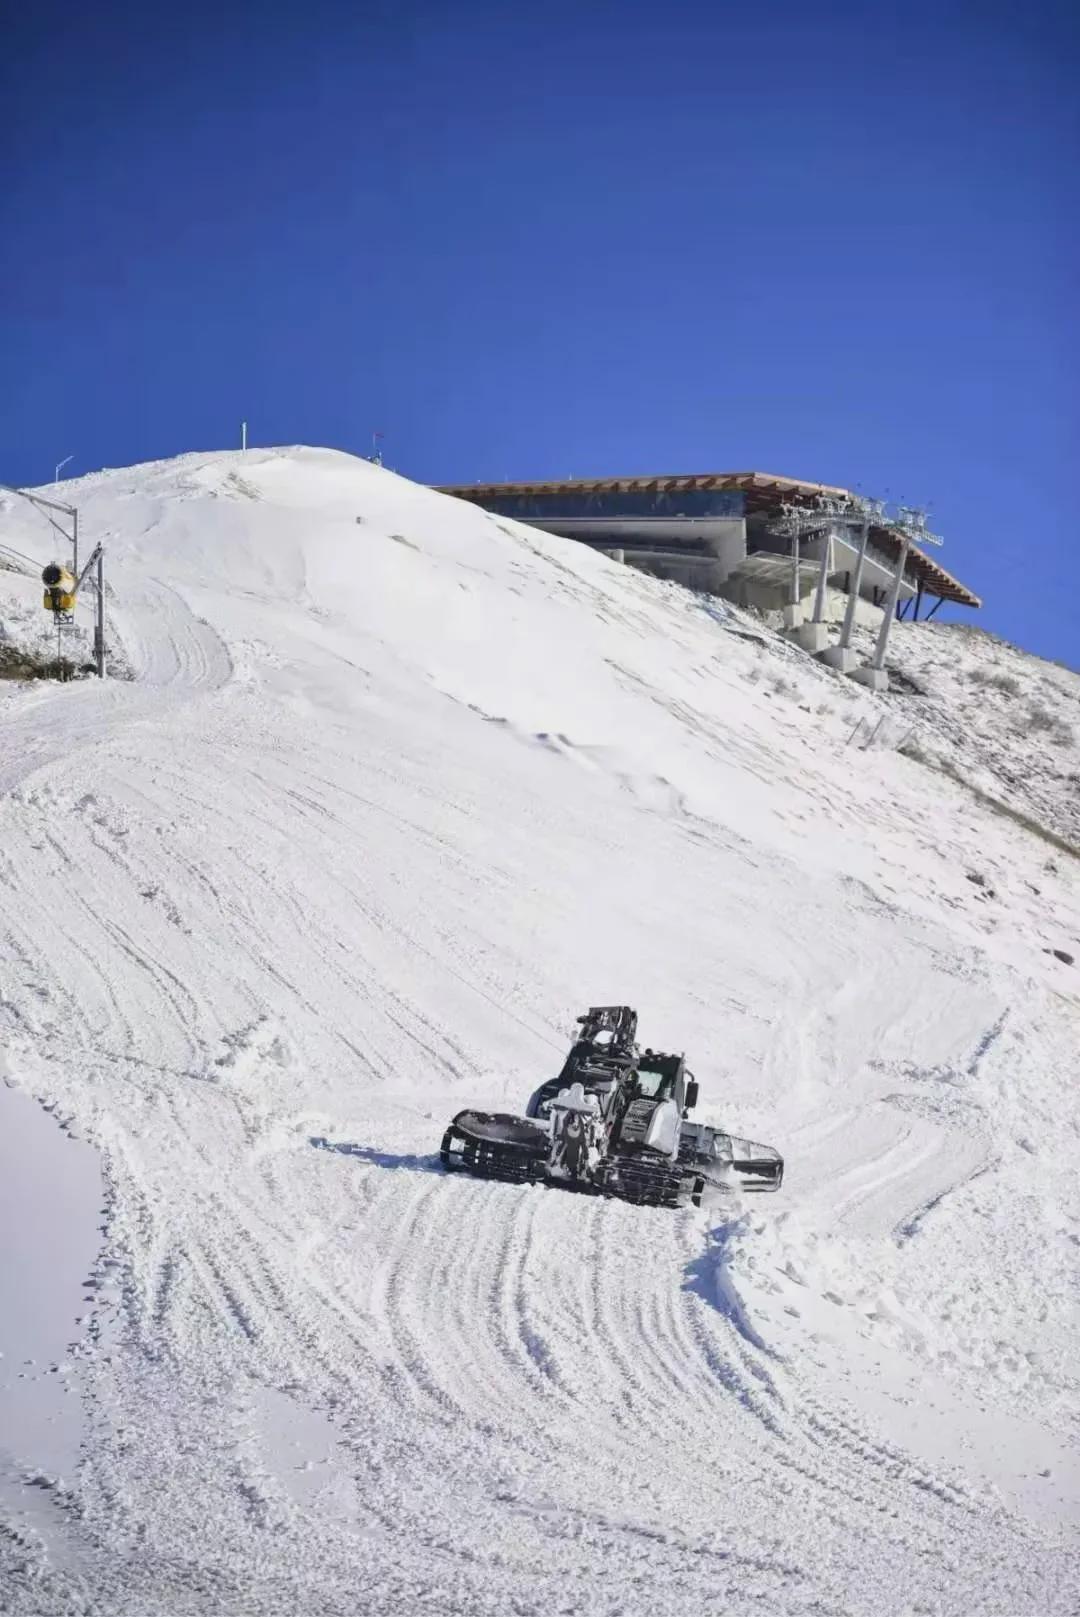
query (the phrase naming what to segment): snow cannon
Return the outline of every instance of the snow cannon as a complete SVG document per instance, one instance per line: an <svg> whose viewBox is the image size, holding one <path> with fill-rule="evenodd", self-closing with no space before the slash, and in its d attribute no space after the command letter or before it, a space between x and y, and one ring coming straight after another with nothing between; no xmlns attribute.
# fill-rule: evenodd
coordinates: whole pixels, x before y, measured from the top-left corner
<svg viewBox="0 0 1080 1617"><path fill-rule="evenodd" d="M41 576L45 589L43 597L43 609L59 615L73 613L75 605L77 582L73 573L67 568L57 563L49 563L43 570Z"/></svg>
<svg viewBox="0 0 1080 1617"><path fill-rule="evenodd" d="M557 1077L546 1080L532 1095L522 1116L466 1109L455 1116L442 1138L441 1157L444 1168L517 1183L540 1182L613 1197L648 1206L678 1207L701 1204L719 1192L777 1192L783 1180L783 1161L777 1150L688 1119L698 1099L698 1085L681 1055L640 1049L636 1041L637 1013L630 1006L593 1007L578 1020L580 1031Z"/></svg>

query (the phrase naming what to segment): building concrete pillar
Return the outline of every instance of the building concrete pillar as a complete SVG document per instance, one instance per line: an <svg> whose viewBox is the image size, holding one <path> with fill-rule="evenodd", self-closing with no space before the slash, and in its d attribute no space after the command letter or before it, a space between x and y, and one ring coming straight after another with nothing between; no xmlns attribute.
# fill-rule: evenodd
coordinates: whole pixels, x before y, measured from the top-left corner
<svg viewBox="0 0 1080 1617"><path fill-rule="evenodd" d="M910 541L906 533L901 540L895 573L890 588L876 645L871 664L874 669L883 669L891 626L894 617L909 550Z"/></svg>
<svg viewBox="0 0 1080 1617"><path fill-rule="evenodd" d="M838 644L840 649L846 650L849 648L854 625L869 535L869 519L864 519L861 526L860 541L854 571L850 581L849 596Z"/></svg>
<svg viewBox="0 0 1080 1617"><path fill-rule="evenodd" d="M832 571L833 555L833 535L830 529L825 535L818 572L812 616L809 622L800 624L794 629L792 637L802 649L815 656L826 650L828 643L828 628L825 618L827 602L827 581Z"/></svg>
<svg viewBox="0 0 1080 1617"><path fill-rule="evenodd" d="M884 667L884 663L890 631L903 578L910 542L906 534L902 537L895 570L884 609L882 621L871 662L852 671L851 678L877 692L883 692L889 688L889 677Z"/></svg>
<svg viewBox="0 0 1080 1617"><path fill-rule="evenodd" d="M854 571L847 578L848 601L838 643L825 649L821 654L821 660L842 673L849 674L857 668L859 654L850 646L869 535L869 518L861 523L861 534Z"/></svg>
<svg viewBox="0 0 1080 1617"><path fill-rule="evenodd" d="M817 656L827 648L828 640L828 625L824 623L809 622L798 627L794 632L792 637L802 649L812 655Z"/></svg>
<svg viewBox="0 0 1080 1617"><path fill-rule="evenodd" d="M825 613L827 601L827 581L833 569L833 533L830 529L825 537L819 570L812 619L812 624L821 624L825 622Z"/></svg>

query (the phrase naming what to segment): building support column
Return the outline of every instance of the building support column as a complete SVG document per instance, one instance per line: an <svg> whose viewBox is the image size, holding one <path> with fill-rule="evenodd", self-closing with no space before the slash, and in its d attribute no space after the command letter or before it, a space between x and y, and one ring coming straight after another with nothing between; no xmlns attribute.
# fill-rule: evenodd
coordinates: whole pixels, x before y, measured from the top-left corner
<svg viewBox="0 0 1080 1617"><path fill-rule="evenodd" d="M851 580L849 596L841 631L839 646L845 650L849 648L854 625L868 543L869 529L869 520L864 520L861 526L860 542L853 576Z"/></svg>
<svg viewBox="0 0 1080 1617"><path fill-rule="evenodd" d="M800 532L796 527L792 536L790 598L782 613L784 631L797 640L803 619L803 614L801 602L801 575Z"/></svg>
<svg viewBox="0 0 1080 1617"><path fill-rule="evenodd" d="M888 676L884 666L890 632L904 576L910 541L905 533L901 540L898 556L873 655L870 663L853 671L852 678L874 690L882 691L888 689Z"/></svg>
<svg viewBox="0 0 1080 1617"><path fill-rule="evenodd" d="M906 533L901 541L894 575L890 588L875 649L870 667L879 670L883 669L891 627L904 576L910 543Z"/></svg>
<svg viewBox="0 0 1080 1617"><path fill-rule="evenodd" d="M794 637L801 648L813 655L818 655L826 648L828 639L828 628L825 617L827 601L827 581L833 569L833 547L834 535L831 529L825 533L819 566L811 621L797 629Z"/></svg>
<svg viewBox="0 0 1080 1617"><path fill-rule="evenodd" d="M833 548L834 538L833 531L829 530L826 534L823 547L815 595L812 623L822 625L825 621L825 611L827 599L827 581L833 569Z"/></svg>
<svg viewBox="0 0 1080 1617"><path fill-rule="evenodd" d="M851 647L850 643L853 630L869 535L870 519L865 517L861 524L861 533L854 571L849 580L849 597L838 643L824 651L821 659L842 673L850 673L857 664L858 655Z"/></svg>

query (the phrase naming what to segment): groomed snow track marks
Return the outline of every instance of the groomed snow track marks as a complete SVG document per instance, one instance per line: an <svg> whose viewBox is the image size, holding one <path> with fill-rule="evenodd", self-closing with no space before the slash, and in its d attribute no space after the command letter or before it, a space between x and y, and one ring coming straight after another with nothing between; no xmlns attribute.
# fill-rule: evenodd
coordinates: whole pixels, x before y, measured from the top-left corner
<svg viewBox="0 0 1080 1617"><path fill-rule="evenodd" d="M176 591L152 582L118 586L126 602L114 620L110 614L109 634L120 637L134 676L133 680L84 681L75 686L38 690L14 715L5 714L0 773L0 793L7 793L32 778L90 748L111 742L130 725L150 719L160 722L163 699L177 704L219 689L232 678L232 664L222 638L205 622L195 616Z"/></svg>
<svg viewBox="0 0 1080 1617"><path fill-rule="evenodd" d="M843 832L867 811L868 783L857 771L822 770L790 711L770 730L683 596L509 524L492 550L486 518L422 503L407 548L364 530L364 587L321 635L307 608L339 582L340 526L323 556L295 538L221 528L222 510L259 512L258 478L288 471L288 456L264 456L245 485L216 488L212 457L183 469L183 532L167 510L117 564L116 621L137 680L29 697L5 732L0 879L12 976L0 999L25 1082L77 1118L104 1151L109 1211L81 1374L88 1422L83 1465L64 1495L73 1570L15 1584L13 1615L147 1617L395 1614L624 1617L637 1611L893 1617L899 1599L936 1617L1064 1615L1076 1574L1060 1547L964 1472L913 1457L895 1410L888 1436L864 1411L845 1351L784 1305L827 1290L828 1261L799 1288L783 1278L784 1249L813 1260L796 1218L851 1250L918 1259L983 1181L985 1107L1000 1104L1012 1021L947 932L912 922L856 846L857 880L797 861L819 818ZM765 1139L791 1096L792 1175L771 1216L801 1210L759 1268L729 1266L706 1217L440 1174L430 1157L448 1115L486 1090L512 1107L561 1052L558 1036L597 964L693 1050L718 1120ZM562 692L544 667L514 661L534 631L522 617L489 670L457 667L473 628L441 642L443 614L492 582L513 607L559 602L558 644L621 634ZM878 797L872 817L910 851L910 800ZM734 939L698 911L701 892L721 893L740 923ZM64 906L39 899L66 858L80 873ZM930 1036L908 1000L944 996ZM357 534L351 484L332 519ZM644 647L675 648L690 670L654 662ZM706 770L684 792L677 765L691 755ZM924 1051L925 1075L895 1059L913 1041ZM184 576L153 558L163 533ZM824 936L837 966L816 978ZM588 705L609 678L618 701ZM940 1086L935 1062L970 1087ZM453 522L474 523L453 555ZM709 710L710 676L728 693ZM714 809L746 796L744 816Z"/></svg>
<svg viewBox="0 0 1080 1617"><path fill-rule="evenodd" d="M478 1489L465 1530L441 1486L395 1501L396 1528L473 1566L498 1530L500 1489L479 1485L495 1466L513 1467L515 1507L544 1531L577 1537L564 1506L542 1503L557 1491L593 1500L585 1513L612 1546L640 1535L668 1544L672 1560L652 1569L656 1578L676 1577L692 1598L709 1598L709 1587L690 1578L682 1561L691 1542L700 1547L716 1537L715 1511L739 1509L739 1545L718 1552L723 1559L767 1573L771 1594L782 1584L789 1610L802 1609L796 1586L807 1583L806 1608L826 1597L821 1582L777 1555L775 1540L745 1501L767 1504L778 1463L786 1474L785 1509L806 1512L808 1533L825 1494L836 1530L853 1539L865 1534L867 1509L882 1521L880 1554L899 1563L916 1552L938 1576L978 1525L961 1493L851 1425L810 1406L797 1385L784 1397L772 1383L778 1367L758 1362L743 1340L699 1298L672 1291L667 1265L656 1265L654 1289L644 1286L636 1216L613 1204L542 1191L446 1180L435 1174L364 1166L352 1167L363 1222L351 1232L371 1273L362 1314L381 1368L351 1371L345 1398L368 1400L372 1373L415 1429L433 1476L471 1477ZM665 1482L658 1457L675 1455L701 1481L699 1495ZM536 1544L536 1566L519 1563L519 1572L538 1577L552 1550ZM640 1478L647 1455L648 1493L613 1484L613 1478ZM941 1504L940 1520L927 1510L927 1493ZM763 1422L755 1400L779 1412ZM576 1227L567 1225L562 1205L573 1207ZM585 1564L563 1575L587 1577ZM380 1487L363 1507L376 1509Z"/></svg>
<svg viewBox="0 0 1080 1617"><path fill-rule="evenodd" d="M152 577L138 577L129 572L122 573L116 587L118 628L136 679L159 688L175 688L190 693L214 691L226 684L233 674L233 665L223 640L205 620L195 615L178 590Z"/></svg>
<svg viewBox="0 0 1080 1617"><path fill-rule="evenodd" d="M467 1610L503 1611L526 1579L537 1613L557 1589L583 1609L607 1611L672 1588L707 1612L727 1601L794 1612L845 1611L843 1591L873 1532L882 1588L916 1559L931 1589L970 1552L990 1526L951 1482L928 1473L809 1396L794 1367L758 1350L706 1299L671 1282L700 1249L702 1220L546 1190L483 1183L313 1150L305 1141L262 1159L262 1190L250 1197L204 1189L206 1219L165 1241L155 1209L162 1193L123 1178L116 1199L125 1271L142 1275L128 1318L145 1357L147 1398L165 1366L199 1366L201 1397L220 1412L259 1385L328 1421L348 1480L348 1514L317 1529L327 1551L386 1588L404 1537L444 1566ZM235 1515L207 1528L221 1566L260 1510L287 1534L314 1532L313 1517L282 1489L283 1473L239 1409L225 1418L215 1446L236 1490ZM273 1207L277 1181L312 1173L337 1198L344 1232L303 1263ZM161 1442L189 1446L182 1413L159 1394L163 1421L142 1436L148 1478ZM283 1600L289 1572L268 1547L264 1574ZM599 1555L608 1567L602 1596L593 1579ZM774 1516L781 1498L786 1519L782 1540ZM354 1544L347 1522L368 1524ZM406 1590L425 1609L423 1587Z"/></svg>
<svg viewBox="0 0 1080 1617"><path fill-rule="evenodd" d="M558 1265L552 1277L545 1222L566 1233L559 1210L543 1192L519 1194L515 1187L463 1185L423 1173L403 1187L407 1174L393 1172L389 1188L367 1204L366 1245L384 1249L374 1221L385 1222L386 1263L379 1265L371 1284L371 1315L378 1331L385 1331L401 1399L435 1427L423 1444L434 1463L441 1448L458 1474L483 1479L495 1456L515 1473L514 1513L524 1517L537 1541L521 1572L541 1579L553 1560L548 1535L554 1533L563 1552L573 1557L562 1576L589 1584L589 1547L580 1544L582 1516L615 1549L626 1542L627 1528L594 1502L611 1495L610 1476L638 1469L651 1429L641 1429L643 1383L629 1384L616 1367L608 1383L595 1384L588 1367L605 1362L612 1337L589 1340L594 1299L579 1264ZM480 1517L466 1530L451 1520L434 1531L426 1510L401 1524L410 1536L444 1544L468 1565L480 1558L499 1524L509 1482L470 1498L470 1514ZM645 1533L657 1544L670 1537L677 1557L686 1551L676 1502L668 1533L643 1521L629 1528L630 1539ZM560 1471L594 1503L568 1512L548 1501ZM590 1242L604 1221L605 1205L570 1197L586 1222L582 1238ZM754 1564L769 1574L771 1593L788 1573L763 1555ZM553 1319L549 1289L565 1275L562 1308ZM657 1577L684 1575L672 1565L657 1569ZM591 1424L584 1454L581 1434L586 1419ZM605 1413L597 1429L597 1400ZM365 1167L366 1177L383 1171Z"/></svg>

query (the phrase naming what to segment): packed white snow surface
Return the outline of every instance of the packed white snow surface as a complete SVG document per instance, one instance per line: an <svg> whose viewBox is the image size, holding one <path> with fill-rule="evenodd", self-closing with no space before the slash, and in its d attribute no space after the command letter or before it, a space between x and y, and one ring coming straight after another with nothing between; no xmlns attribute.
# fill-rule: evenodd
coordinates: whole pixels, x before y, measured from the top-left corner
<svg viewBox="0 0 1080 1617"><path fill-rule="evenodd" d="M13 1614L531 1614L744 1613L930 1617L1075 1613L1080 1598L1077 1332L1080 968L1048 951L1080 957L1080 884L1067 836L1069 782L1003 803L971 762L945 773L955 701L862 693L736 613L333 451L294 449L189 456L65 484L86 538L107 544L111 634L135 680L0 686L0 1024L8 1078L99 1152L107 1208L88 1290L57 1264L53 1299L69 1320L64 1382L80 1405L81 1447L62 1474L1 1431L4 1472L37 1487L35 1508L0 1491L0 1607ZM687 1050L707 1119L782 1149L788 1172L780 1195L679 1213L441 1173L436 1152L445 1121L469 1102L514 1109L560 1062L579 1010L603 1002L635 1003L647 1043ZM0 541L40 563L53 548L35 513L12 500L0 515ZM987 653L969 634L912 629L897 644L955 648L957 681ZM1062 670L1060 723L1076 724L1075 688ZM39 1163L52 1180L74 1144L62 1139ZM21 1324L0 1318L0 1351Z"/></svg>
<svg viewBox="0 0 1080 1617"><path fill-rule="evenodd" d="M0 1228L3 1232L3 1260L0 1264L0 1522L9 1530L48 1532L53 1513L49 1495L54 1477L68 1475L77 1462L83 1430L79 1397L72 1395L71 1373L83 1347L72 1339L72 1299L77 1297L98 1254L102 1187L98 1155L86 1144L73 1144L30 1096L18 1093L4 1078L5 1058L0 1051Z"/></svg>

